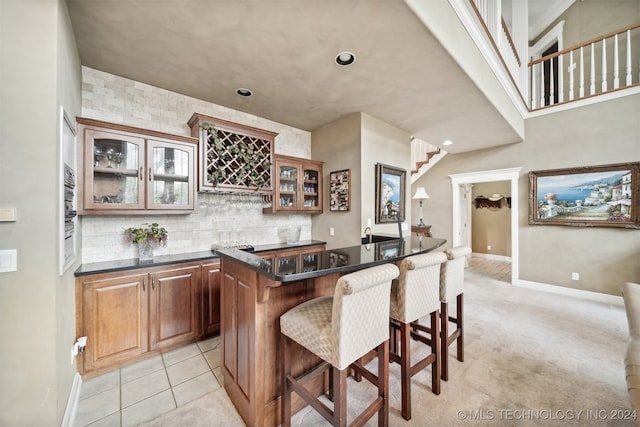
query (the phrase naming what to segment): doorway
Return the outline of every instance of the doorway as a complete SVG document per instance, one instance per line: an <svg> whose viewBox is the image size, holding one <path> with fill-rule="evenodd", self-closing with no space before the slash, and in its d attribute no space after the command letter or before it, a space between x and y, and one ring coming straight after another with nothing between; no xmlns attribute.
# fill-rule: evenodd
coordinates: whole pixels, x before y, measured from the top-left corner
<svg viewBox="0 0 640 427"><path fill-rule="evenodd" d="M511 284L517 283L518 279L519 264L518 247L518 202L519 198L518 181L521 167L517 168L484 171L459 174L449 176L452 182L452 204L453 246L469 245L471 241L471 228L469 223L471 204L469 199L471 185L475 183L481 183L499 181L510 181L511 202Z"/></svg>

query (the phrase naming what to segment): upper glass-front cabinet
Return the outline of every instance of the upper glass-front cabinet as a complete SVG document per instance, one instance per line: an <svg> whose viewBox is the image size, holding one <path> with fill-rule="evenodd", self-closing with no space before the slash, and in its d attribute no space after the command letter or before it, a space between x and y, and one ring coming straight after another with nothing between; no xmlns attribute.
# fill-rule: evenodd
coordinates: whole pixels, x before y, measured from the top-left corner
<svg viewBox="0 0 640 427"><path fill-rule="evenodd" d="M150 140L148 144L148 162L149 186L147 192L147 208L161 209L168 208L174 208L183 209L193 205L193 184L192 175L194 156L194 147L187 147L176 144L166 143Z"/></svg>
<svg viewBox="0 0 640 427"><path fill-rule="evenodd" d="M88 209L144 209L144 192L143 173L141 160L144 152L145 139L94 130L87 130L85 137L92 142L86 145L86 157L92 160L91 173L87 173L85 189L90 190L86 195L84 202L84 207Z"/></svg>
<svg viewBox="0 0 640 427"><path fill-rule="evenodd" d="M85 119L78 119L81 129L84 147L84 180L80 215L127 214L150 211L160 213L180 213L193 211L195 206L195 152L198 143L194 138L174 136L177 140L165 138L156 138L157 133L153 133L151 138L138 129ZM191 142L184 142L180 139L187 139ZM139 131L134 133L128 129Z"/></svg>
<svg viewBox="0 0 640 427"><path fill-rule="evenodd" d="M271 208L266 208L265 211L273 213L283 212L314 213L322 213L322 177L323 171L322 162L278 155L275 158L275 169L276 181L273 204Z"/></svg>

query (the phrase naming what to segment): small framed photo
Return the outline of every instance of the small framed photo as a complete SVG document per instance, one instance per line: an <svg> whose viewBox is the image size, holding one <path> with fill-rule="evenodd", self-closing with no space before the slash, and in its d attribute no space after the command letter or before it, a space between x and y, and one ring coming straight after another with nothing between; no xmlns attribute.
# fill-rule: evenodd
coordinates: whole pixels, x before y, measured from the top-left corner
<svg viewBox="0 0 640 427"><path fill-rule="evenodd" d="M640 162L536 171L530 171L529 225L557 225L591 227L599 227L640 228L640 176Z"/></svg>
<svg viewBox="0 0 640 427"><path fill-rule="evenodd" d="M336 171L330 173L330 211L350 211L350 169L346 170Z"/></svg>

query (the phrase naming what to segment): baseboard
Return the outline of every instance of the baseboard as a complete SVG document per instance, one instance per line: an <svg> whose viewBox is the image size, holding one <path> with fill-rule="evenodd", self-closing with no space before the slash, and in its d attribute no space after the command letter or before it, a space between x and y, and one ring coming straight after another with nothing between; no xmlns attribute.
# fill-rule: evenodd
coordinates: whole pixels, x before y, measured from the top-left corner
<svg viewBox="0 0 640 427"><path fill-rule="evenodd" d="M62 422L60 427L71 427L75 418L78 403L80 395L82 380L80 375L76 372L70 393Z"/></svg>
<svg viewBox="0 0 640 427"><path fill-rule="evenodd" d="M623 306L624 302L622 297L618 296L570 288L523 280L519 280L514 285L542 291L578 298L585 299L608 304Z"/></svg>
<svg viewBox="0 0 640 427"><path fill-rule="evenodd" d="M509 264L512 260L512 258L507 256L501 255L497 255L473 252L472 254L472 258L480 258L492 260L496 261L509 262Z"/></svg>

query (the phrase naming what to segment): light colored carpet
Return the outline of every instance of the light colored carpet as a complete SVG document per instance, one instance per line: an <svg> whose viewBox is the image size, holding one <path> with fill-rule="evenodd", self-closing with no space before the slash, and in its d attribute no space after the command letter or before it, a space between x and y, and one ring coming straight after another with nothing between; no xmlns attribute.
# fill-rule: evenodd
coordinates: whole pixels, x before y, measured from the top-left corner
<svg viewBox="0 0 640 427"><path fill-rule="evenodd" d="M586 426L632 426L634 421L614 419L630 410L625 380L623 360L628 331L623 307L584 300L518 287L467 271L465 294L466 347L464 364L450 356L450 381L443 382L441 395L437 396L430 391L430 370L424 371L413 378L413 418L408 423L400 415L400 389L398 364L390 365L390 426ZM244 426L224 390L220 389L145 424L149 427L178 426ZM349 404L350 414L367 405L374 392L366 381L349 383ZM318 426L329 425L308 406L294 416L293 426ZM451 346L450 354L455 356L455 346ZM375 419L367 425L377 425Z"/></svg>

